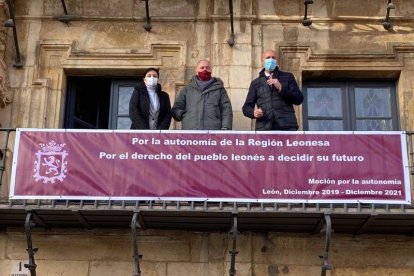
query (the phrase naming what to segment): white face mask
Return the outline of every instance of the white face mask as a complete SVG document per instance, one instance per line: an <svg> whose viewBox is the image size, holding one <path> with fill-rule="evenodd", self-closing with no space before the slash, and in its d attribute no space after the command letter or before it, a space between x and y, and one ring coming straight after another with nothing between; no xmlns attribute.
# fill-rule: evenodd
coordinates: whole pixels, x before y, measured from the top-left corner
<svg viewBox="0 0 414 276"><path fill-rule="evenodd" d="M146 77L145 80L146 85L150 87L156 87L158 83L158 78L152 76L150 77Z"/></svg>

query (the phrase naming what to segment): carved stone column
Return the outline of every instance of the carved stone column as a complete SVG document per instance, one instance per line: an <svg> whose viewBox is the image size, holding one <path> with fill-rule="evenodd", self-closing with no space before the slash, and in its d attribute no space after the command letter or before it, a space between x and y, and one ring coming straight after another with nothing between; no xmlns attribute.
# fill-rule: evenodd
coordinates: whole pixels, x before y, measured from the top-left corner
<svg viewBox="0 0 414 276"><path fill-rule="evenodd" d="M7 103L11 102L11 97L9 92L6 87L6 84L8 80L7 73L7 69L5 57L5 52L7 40L7 30L5 26L4 28L4 23L9 17L8 13L8 9L7 5L4 0L0 0L0 108L3 108Z"/></svg>

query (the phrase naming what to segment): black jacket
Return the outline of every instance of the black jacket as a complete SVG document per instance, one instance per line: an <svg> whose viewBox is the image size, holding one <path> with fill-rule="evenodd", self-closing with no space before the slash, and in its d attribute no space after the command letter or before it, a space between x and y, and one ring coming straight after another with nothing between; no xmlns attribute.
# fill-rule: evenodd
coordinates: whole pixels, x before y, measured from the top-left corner
<svg viewBox="0 0 414 276"><path fill-rule="evenodd" d="M129 115L132 122L131 129L149 129L149 118L150 100L148 92L144 81L141 81L134 90L129 103ZM156 90L159 100L160 106L158 118L157 129L169 129L170 124L171 120L171 106L169 97L167 93L163 91L159 83Z"/></svg>
<svg viewBox="0 0 414 276"><path fill-rule="evenodd" d="M282 86L281 91L277 91L275 87L271 87L267 84L267 80L264 69L259 73L259 77L252 81L244 104L242 109L244 116L254 119L254 108L256 104L262 109L264 115L256 120L256 130L273 130L298 129L298 126L293 105L300 105L303 101L303 95L298 86L292 73L280 71L277 68L273 73L273 77L278 79Z"/></svg>

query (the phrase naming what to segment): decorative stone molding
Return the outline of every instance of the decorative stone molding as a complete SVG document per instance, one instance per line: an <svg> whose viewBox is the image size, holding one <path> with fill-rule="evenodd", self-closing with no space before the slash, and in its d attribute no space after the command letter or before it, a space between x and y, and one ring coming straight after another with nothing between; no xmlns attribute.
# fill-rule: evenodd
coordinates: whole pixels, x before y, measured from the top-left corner
<svg viewBox="0 0 414 276"><path fill-rule="evenodd" d="M5 2L0 0L0 55L3 59L5 47L7 40L7 28L5 27L4 26L5 21L8 19L9 15L8 7L6 3Z"/></svg>
<svg viewBox="0 0 414 276"><path fill-rule="evenodd" d="M161 68L161 81L165 81L163 88L170 93L170 97L174 98L178 87L184 85L186 48L185 43L170 42L156 43L151 44L147 49L132 50L118 49L97 49L85 51L77 49L75 41L49 41L40 41L39 46L39 55L34 73L34 79L32 88L42 94L47 108L36 110L40 113L32 116L45 119L43 122L28 122L31 127L41 127L56 128L61 127L63 119L63 113L66 88L65 75L102 75L125 76L133 76L137 75L145 69L149 67L156 67ZM31 106L40 106L35 101L40 101L41 98L31 97Z"/></svg>
<svg viewBox="0 0 414 276"><path fill-rule="evenodd" d="M404 54L414 54L414 44L400 44L388 43L387 51L375 52L370 51L369 53L351 51L347 52L341 51L320 51L314 50L314 45L280 45L277 47L281 66L286 69L299 72L300 71L316 69L331 70L343 70L359 68L370 70L377 68L376 70L382 70L385 68L396 68L403 69L404 65ZM289 66L293 65L289 60L296 57L300 62L293 68Z"/></svg>
<svg viewBox="0 0 414 276"><path fill-rule="evenodd" d="M400 108L400 123L402 129L412 129L412 125L408 124L414 120L412 118L413 114L412 109L414 98L412 88L412 83L414 83L414 77L412 73L414 70L414 62L409 62L413 59L414 53L414 43L389 43L386 51L363 53L365 52L345 51L322 51L314 50L314 45L293 45L287 44L276 47L280 62L281 68L294 74L300 84L303 82L302 77L338 77L359 78L363 77L380 79L387 78L392 78L397 79L402 73L405 76L402 81L397 83L399 110ZM297 108L298 118L301 118L301 109Z"/></svg>
<svg viewBox="0 0 414 276"><path fill-rule="evenodd" d="M11 96L7 88L8 77L6 68L7 68L4 57L5 55L5 49L7 41L7 30L3 23L7 20L8 16L8 8L5 1L0 1L0 108L6 107L6 104L11 102Z"/></svg>
<svg viewBox="0 0 414 276"><path fill-rule="evenodd" d="M4 108L9 102L10 104L12 98L7 88L8 84L7 85L8 79L7 74L6 65L4 61L0 59L0 108Z"/></svg>

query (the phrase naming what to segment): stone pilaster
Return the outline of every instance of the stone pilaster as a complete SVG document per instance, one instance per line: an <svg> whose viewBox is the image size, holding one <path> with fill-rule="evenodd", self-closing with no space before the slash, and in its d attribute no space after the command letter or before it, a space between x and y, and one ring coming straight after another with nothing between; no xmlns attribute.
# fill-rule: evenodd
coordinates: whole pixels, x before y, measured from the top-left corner
<svg viewBox="0 0 414 276"><path fill-rule="evenodd" d="M7 41L7 29L4 25L4 23L9 17L8 13L8 9L7 5L4 0L0 0L0 108L4 108L7 103L11 102L11 96L7 88L7 84L8 80L7 71L6 69L7 67L5 59L5 52Z"/></svg>

